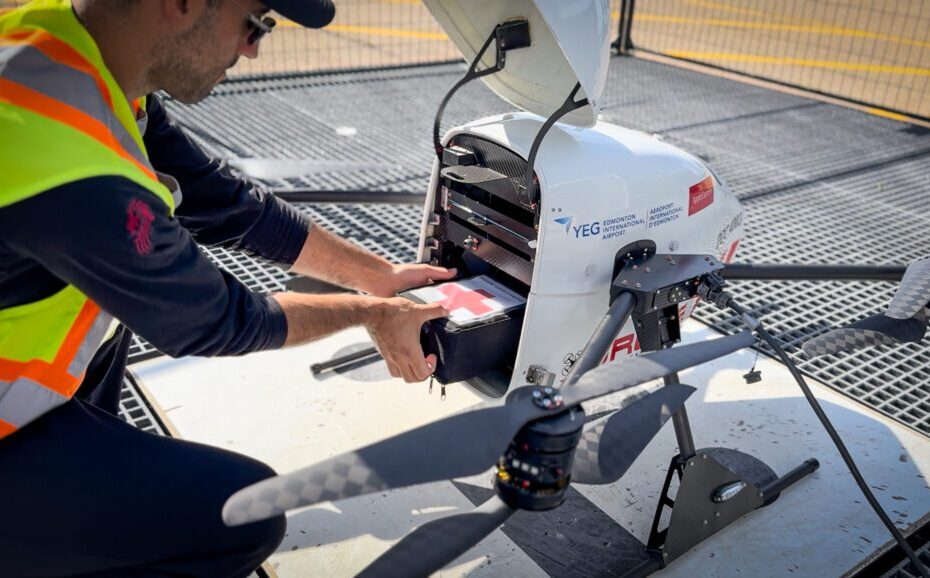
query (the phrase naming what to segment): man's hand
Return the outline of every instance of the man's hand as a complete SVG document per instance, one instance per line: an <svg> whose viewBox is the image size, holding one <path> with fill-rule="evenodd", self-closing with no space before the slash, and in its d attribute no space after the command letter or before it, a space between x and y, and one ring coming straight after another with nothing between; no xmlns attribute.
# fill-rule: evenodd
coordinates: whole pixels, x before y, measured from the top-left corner
<svg viewBox="0 0 930 578"><path fill-rule="evenodd" d="M371 316L365 325L377 348L386 362L392 377L401 377L408 383L423 381L432 374L436 366L437 360L434 353L424 357L420 341L420 333L423 324L430 320L447 316L448 312L439 304L420 305L403 298L394 297L382 301L376 314Z"/></svg>
<svg viewBox="0 0 930 578"><path fill-rule="evenodd" d="M423 324L430 320L446 316L448 312L439 304L421 305L400 297L384 298L363 295L327 294L276 293L271 296L281 307L287 320L288 330L285 346L291 346L312 341L353 326L365 326L385 361L392 376L402 377L408 382L422 381L434 372L437 361L435 355L424 357L420 341L420 332Z"/></svg>
<svg viewBox="0 0 930 578"><path fill-rule="evenodd" d="M391 266L390 273L379 279L373 279L368 291L372 295L382 297L393 297L398 293L404 290L451 279L455 277L457 270L423 264L403 264Z"/></svg>

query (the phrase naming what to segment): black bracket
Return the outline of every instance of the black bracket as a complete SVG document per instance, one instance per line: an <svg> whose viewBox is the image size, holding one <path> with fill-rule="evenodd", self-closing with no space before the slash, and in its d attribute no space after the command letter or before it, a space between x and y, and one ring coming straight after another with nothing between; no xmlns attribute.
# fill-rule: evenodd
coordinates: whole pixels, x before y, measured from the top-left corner
<svg viewBox="0 0 930 578"><path fill-rule="evenodd" d="M473 79L492 74L504 69L506 62L506 52L513 50L530 46L531 40L528 21L524 19L514 19L498 24L493 30L477 53L464 76L452 86L443 99L438 109L434 120L433 139L435 152L441 163L443 154L443 148L440 141L440 123L444 110L454 93L464 85ZM479 63L488 49L492 41L496 41L495 65L479 71L477 68Z"/></svg>
<svg viewBox="0 0 930 578"><path fill-rule="evenodd" d="M535 159L544 137L559 119L567 114L588 104L588 99L574 100L581 86L579 81L574 87L564 102L544 123L535 137L528 156L526 172L524 178L524 186L518 195L524 197L519 200L525 205L535 209L538 198L536 194L537 184L534 174Z"/></svg>
<svg viewBox="0 0 930 578"><path fill-rule="evenodd" d="M655 244L649 241L639 241L624 247L615 258L614 278L611 288L611 301L624 292L635 294L636 302L632 315L642 351L652 351L668 348L680 340L680 325L679 304L698 296L698 288L705 277L723 269L724 265L711 255L659 255L655 253Z"/></svg>
<svg viewBox="0 0 930 578"><path fill-rule="evenodd" d="M659 556L664 567L696 545L751 511L771 504L783 490L817 469L819 465L815 459L809 459L781 478L766 463L748 454L727 448L705 448L686 458L677 455L671 462L662 491L646 548ZM662 530L658 528L663 512L667 507L671 512L667 527ZM671 482L676 475L680 483L674 498L669 497Z"/></svg>

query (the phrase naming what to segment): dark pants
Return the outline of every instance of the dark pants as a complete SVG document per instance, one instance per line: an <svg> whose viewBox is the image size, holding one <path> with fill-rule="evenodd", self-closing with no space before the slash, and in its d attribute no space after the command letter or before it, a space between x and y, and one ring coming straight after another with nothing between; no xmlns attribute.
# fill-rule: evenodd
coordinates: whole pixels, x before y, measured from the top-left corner
<svg viewBox="0 0 930 578"><path fill-rule="evenodd" d="M118 392L95 390L81 391L82 399L74 399L0 441L0 577L77 575L118 577L155 576L247 576L277 548L284 536L285 522L283 517L229 529L221 521L221 509L226 499L239 488L275 474L269 467L250 458L216 448L145 433L115 417ZM113 380L104 380L107 389L114 387ZM104 409L89 401L110 404Z"/></svg>

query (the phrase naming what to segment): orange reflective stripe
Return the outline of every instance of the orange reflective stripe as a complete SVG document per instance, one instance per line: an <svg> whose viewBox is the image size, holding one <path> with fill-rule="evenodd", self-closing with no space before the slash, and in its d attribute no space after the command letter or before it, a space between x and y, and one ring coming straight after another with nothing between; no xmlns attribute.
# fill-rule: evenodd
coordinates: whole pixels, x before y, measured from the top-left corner
<svg viewBox="0 0 930 578"><path fill-rule="evenodd" d="M0 381L12 382L21 377L33 380L64 396L71 396L83 378L83 372L79 375L72 375L68 370L72 361L101 311L98 305L88 300L82 308L72 325L52 363L35 359L23 362L0 358Z"/></svg>
<svg viewBox="0 0 930 578"><path fill-rule="evenodd" d="M140 162L121 146L119 142L109 129L102 123L82 111L15 82L0 77L0 102L5 102L30 111L69 126L87 135L131 162L150 178L157 181L157 176L152 170Z"/></svg>
<svg viewBox="0 0 930 578"><path fill-rule="evenodd" d="M17 427L10 423L0 418L0 439L12 433L18 429Z"/></svg>
<svg viewBox="0 0 930 578"><path fill-rule="evenodd" d="M26 378L36 382L64 396L69 397L76 391L83 377L70 375L65 367L55 365L39 360L32 360L28 362L21 362L4 359L0 359L0 381L12 382L19 378Z"/></svg>
<svg viewBox="0 0 930 578"><path fill-rule="evenodd" d="M113 101L107 86L96 68L78 52L70 46L47 32L38 30L16 32L0 37L0 44L27 44L36 48L51 60L75 69L92 77L100 92L110 109L113 110Z"/></svg>
<svg viewBox="0 0 930 578"><path fill-rule="evenodd" d="M100 308L94 302L87 300L72 325L54 360L52 365L66 369L76 354L97 316L100 312Z"/></svg>

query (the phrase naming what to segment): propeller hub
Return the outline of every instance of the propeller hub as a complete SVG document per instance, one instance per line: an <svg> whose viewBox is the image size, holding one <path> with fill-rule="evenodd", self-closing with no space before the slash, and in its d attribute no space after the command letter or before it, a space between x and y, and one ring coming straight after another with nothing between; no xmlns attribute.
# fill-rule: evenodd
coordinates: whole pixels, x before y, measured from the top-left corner
<svg viewBox="0 0 930 578"><path fill-rule="evenodd" d="M534 404L541 409L550 410L556 410L564 407L564 399L557 389L547 386L537 386L532 392L532 399Z"/></svg>

